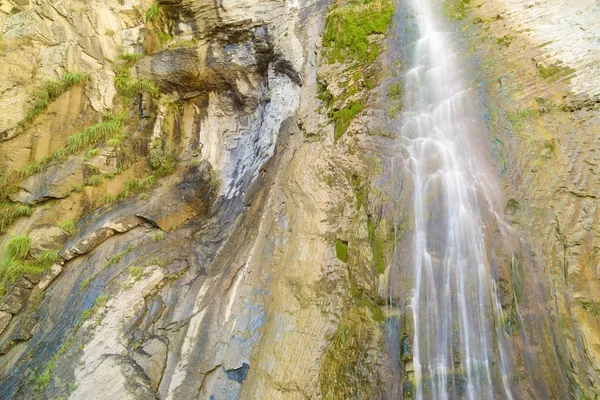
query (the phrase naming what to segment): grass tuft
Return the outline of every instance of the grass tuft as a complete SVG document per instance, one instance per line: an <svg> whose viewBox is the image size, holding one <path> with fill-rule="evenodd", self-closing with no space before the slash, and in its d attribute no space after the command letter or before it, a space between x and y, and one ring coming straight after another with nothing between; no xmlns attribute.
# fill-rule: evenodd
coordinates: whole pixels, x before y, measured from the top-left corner
<svg viewBox="0 0 600 400"><path fill-rule="evenodd" d="M47 81L40 87L33 91L33 104L28 110L24 119L20 121L20 125L23 125L32 121L40 114L46 110L60 95L68 91L73 86L83 82L86 78L85 74L77 72L66 72L59 81Z"/></svg>
<svg viewBox="0 0 600 400"><path fill-rule="evenodd" d="M65 220L60 223L59 223L58 227L66 232L70 235L73 235L76 231L76 221L72 219L68 219L70 220Z"/></svg>
<svg viewBox="0 0 600 400"><path fill-rule="evenodd" d="M27 235L17 235L10 238L6 243L5 248L5 252L8 257L15 259L24 259L28 254L30 248L31 240Z"/></svg>
<svg viewBox="0 0 600 400"><path fill-rule="evenodd" d="M158 19L161 15L162 11L160 5L157 3L153 3L147 11L146 14L146 19L149 21L154 21Z"/></svg>

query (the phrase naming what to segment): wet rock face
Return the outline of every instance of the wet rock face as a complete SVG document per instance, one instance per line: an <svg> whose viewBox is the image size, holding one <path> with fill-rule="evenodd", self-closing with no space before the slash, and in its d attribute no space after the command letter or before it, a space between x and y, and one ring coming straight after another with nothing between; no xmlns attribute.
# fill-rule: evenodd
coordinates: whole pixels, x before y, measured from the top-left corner
<svg viewBox="0 0 600 400"><path fill-rule="evenodd" d="M519 267L520 279L505 277L515 288L515 303L521 313L527 340L524 345L532 360L523 370L538 382L545 382L536 387L542 397L567 397L566 392L573 396L598 397L600 354L598 309L595 305L600 301L600 286L597 264L600 235L598 199L600 195L599 176L598 99L600 95L600 81L597 46L589 40L588 31L599 30L600 10L594 0L584 0L567 9L556 20L554 11L563 4L558 0L543 0L526 6L519 0L483 1L480 7L470 9L472 28L466 40L477 44L477 55L491 62L478 64L473 73L481 83L489 110L488 128L493 138L492 151L503 181L506 203L505 214L527 248L513 264ZM554 391L554 395L543 393L545 389Z"/></svg>

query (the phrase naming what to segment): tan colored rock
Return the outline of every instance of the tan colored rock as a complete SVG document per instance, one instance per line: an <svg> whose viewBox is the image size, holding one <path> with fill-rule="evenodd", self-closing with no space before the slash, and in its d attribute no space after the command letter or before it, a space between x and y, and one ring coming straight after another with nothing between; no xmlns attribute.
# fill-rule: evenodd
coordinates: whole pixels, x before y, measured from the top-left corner
<svg viewBox="0 0 600 400"><path fill-rule="evenodd" d="M12 318L12 314L9 313L5 311L0 311L0 335L2 334L7 327L10 322Z"/></svg>
<svg viewBox="0 0 600 400"><path fill-rule="evenodd" d="M58 264L53 264L49 270L45 273L40 281L34 290L37 291L44 291L52 282L62 271L62 267Z"/></svg>
<svg viewBox="0 0 600 400"><path fill-rule="evenodd" d="M31 292L32 284L24 278L19 278L9 290L2 300L0 304L0 311L4 311L13 314L17 314L24 306Z"/></svg>
<svg viewBox="0 0 600 400"><path fill-rule="evenodd" d="M117 165L118 155L118 151L114 148L101 148L97 156L87 161L86 160L86 164L96 168L99 172L103 174L112 173L116 173L118 169Z"/></svg>
<svg viewBox="0 0 600 400"><path fill-rule="evenodd" d="M60 249L62 245L68 238L69 234L63 230L55 226L41 226L31 231L28 235L31 238L30 253L36 259L43 251Z"/></svg>

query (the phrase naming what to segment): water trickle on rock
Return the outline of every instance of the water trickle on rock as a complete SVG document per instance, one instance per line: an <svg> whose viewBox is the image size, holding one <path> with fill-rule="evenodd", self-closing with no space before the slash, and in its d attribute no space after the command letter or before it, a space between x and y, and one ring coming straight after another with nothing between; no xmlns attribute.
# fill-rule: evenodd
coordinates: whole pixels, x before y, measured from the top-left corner
<svg viewBox="0 0 600 400"><path fill-rule="evenodd" d="M453 48L453 34L446 31L443 17L430 0L413 0L412 5L418 27L418 39L414 44L413 62L406 75L405 112L402 119L401 139L413 186L414 235L412 239L411 262L402 265L412 282L412 287L407 295L407 312L412 322L412 377L414 398L462 398L475 399L512 398L509 386L504 345L496 328L500 312L490 265L485 233L487 221L496 218L498 192L496 178L480 155L486 152L478 146L485 132L474 94L465 83L457 54Z"/></svg>

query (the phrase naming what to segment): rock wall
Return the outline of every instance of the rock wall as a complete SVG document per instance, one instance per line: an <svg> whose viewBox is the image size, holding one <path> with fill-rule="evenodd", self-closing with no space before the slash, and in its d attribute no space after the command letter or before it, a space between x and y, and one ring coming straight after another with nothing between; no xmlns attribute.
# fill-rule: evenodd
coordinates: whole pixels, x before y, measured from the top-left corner
<svg viewBox="0 0 600 400"><path fill-rule="evenodd" d="M385 347L385 343L399 343L397 299L402 283L390 267L395 247L412 224L403 211L410 189L400 177L393 122L402 110L401 89L402 64L410 51L397 32L410 28L405 4L397 2L392 33L384 42L384 30L371 33L365 46L377 46L368 62L338 61L332 54L332 38L322 38L342 2L225 0L221 1L29 2L9 0L0 4L0 110L0 260L19 274L0 275L3 291L0 303L0 398L205 398L371 398L408 396L397 377L403 374L402 349ZM486 110L491 153L504 187L507 216L521 239L512 244L513 260L498 257L499 288L506 291L506 306L514 310L516 354L514 386L521 388L520 380L535 382L521 398L594 395L598 385L598 213L597 207L598 107L597 40L598 6L591 0L566 8L564 1L485 0L452 17L465 42L465 57ZM18 259L8 257L10 248L26 234L29 250ZM377 16L386 14L391 3L377 0ZM70 82L76 72L86 75Z"/></svg>
<svg viewBox="0 0 600 400"><path fill-rule="evenodd" d="M599 93L597 33L600 9L595 1L583 1L572 4L557 0L530 2L504 0L483 2L469 6L469 14L457 22L466 32L464 38L474 78L488 109L487 122L492 145L491 151L503 183L508 217L529 250L523 273L526 297L521 304L524 322L523 340L530 348L533 358L525 361L530 374L541 380L565 387L573 398L598 396L598 335L599 323L597 306L600 294L598 268L598 175L597 160L599 156L598 127ZM544 354L551 354L549 364L557 365L564 377L561 382L551 368L534 363ZM540 317L544 314L550 315L550 320Z"/></svg>

